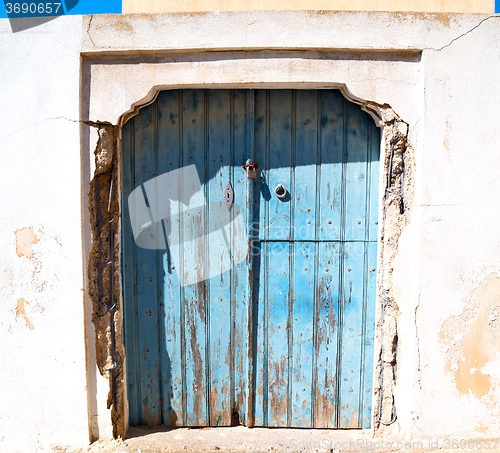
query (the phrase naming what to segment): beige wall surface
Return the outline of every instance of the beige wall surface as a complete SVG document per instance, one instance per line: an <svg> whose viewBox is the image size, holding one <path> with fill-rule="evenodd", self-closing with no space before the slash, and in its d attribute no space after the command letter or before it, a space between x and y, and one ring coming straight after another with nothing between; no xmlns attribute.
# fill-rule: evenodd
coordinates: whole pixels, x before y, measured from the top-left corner
<svg viewBox="0 0 500 453"><path fill-rule="evenodd" d="M232 11L255 10L327 10L350 11L383 11L426 12L455 13L495 13L495 0L306 0L197 0L180 0L176 1L168 0L123 0L123 13L156 13L200 11Z"/></svg>

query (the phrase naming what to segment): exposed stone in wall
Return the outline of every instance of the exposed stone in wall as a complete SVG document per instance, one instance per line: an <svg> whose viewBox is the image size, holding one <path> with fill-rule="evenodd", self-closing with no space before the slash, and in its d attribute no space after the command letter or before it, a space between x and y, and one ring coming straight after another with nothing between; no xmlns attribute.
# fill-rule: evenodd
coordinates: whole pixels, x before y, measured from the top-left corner
<svg viewBox="0 0 500 453"><path fill-rule="evenodd" d="M88 192L90 219L92 234L92 244L88 262L89 292L93 307L92 321L95 327L96 337L96 361L100 373L109 379L110 387L108 398L108 406L111 410L114 437L123 436L125 428L125 404L123 387L124 381L124 361L125 357L123 337L123 314L121 296L121 256L120 233L120 176L117 146L118 128L109 124L89 123L98 129L99 137L95 153L96 170Z"/></svg>
<svg viewBox="0 0 500 453"><path fill-rule="evenodd" d="M390 434L391 426L397 419L397 414L394 393L397 377L398 329L399 308L393 290L393 264L398 252L398 242L404 228L410 221L411 208L414 196L414 175L415 167L414 152L408 140L408 124L401 120L390 107L367 103L362 107L369 112L376 112L384 126L384 139L380 155L384 160L384 190L382 202L382 213L381 238L379 262L378 297L376 336L376 345L378 353L375 360L374 391L375 400L373 416L375 433L378 437Z"/></svg>

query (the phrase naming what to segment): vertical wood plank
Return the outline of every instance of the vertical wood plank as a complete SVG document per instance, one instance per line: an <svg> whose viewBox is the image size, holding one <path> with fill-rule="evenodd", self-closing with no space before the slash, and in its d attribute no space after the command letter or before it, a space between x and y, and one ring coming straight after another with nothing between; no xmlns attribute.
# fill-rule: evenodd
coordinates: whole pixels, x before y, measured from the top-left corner
<svg viewBox="0 0 500 453"><path fill-rule="evenodd" d="M319 240L332 240L336 241L341 240L343 184L342 183L344 131L344 115L343 111L344 99L339 90L322 90L321 95L322 99L321 112L321 166L320 201Z"/></svg>
<svg viewBox="0 0 500 453"><path fill-rule="evenodd" d="M270 242L268 247L269 261L268 288L267 302L268 306L268 390L269 394L268 419L267 425L272 427L287 426L289 356L288 341L289 319L290 285L290 255L292 251L290 242Z"/></svg>
<svg viewBox="0 0 500 453"><path fill-rule="evenodd" d="M365 285L366 287L364 317L363 321L365 328L363 338L364 346L361 369L362 375L362 383L360 399L360 404L361 408L360 415L360 428L368 428L371 426L372 408L373 384L373 370L374 366L373 362L374 352L375 322L376 310L377 248L377 242L370 242L366 244L368 256L367 259L367 268L365 268Z"/></svg>
<svg viewBox="0 0 500 453"><path fill-rule="evenodd" d="M342 354L341 359L340 406L339 412L340 426L344 428L359 428L358 421L360 412L359 401L361 378L360 368L363 337L364 282L365 262L365 242L345 242L344 270L344 282L342 308Z"/></svg>
<svg viewBox="0 0 500 453"><path fill-rule="evenodd" d="M367 204L367 231L366 236L368 240L367 247L367 266L365 270L365 310L363 323L365 327L364 338L363 362L361 367L362 377L361 402L362 411L360 415L360 426L368 429L371 425L374 370L373 370L376 304L376 290L378 251L378 224L380 153L380 130L373 121L369 121L368 166L369 180L367 186L367 196L369 200Z"/></svg>
<svg viewBox="0 0 500 453"><path fill-rule="evenodd" d="M141 411L140 425L156 425L161 423L161 405L158 346L158 331L157 327L158 313L158 301L155 282L157 273L156 266L156 255L155 250L136 247L137 269L137 296L138 306L137 317L139 329L138 333L139 355ZM134 122L136 185L138 187L156 176L155 169L156 127L156 105L151 104L143 109L140 115L136 117ZM154 218L149 205L151 219Z"/></svg>
<svg viewBox="0 0 500 453"><path fill-rule="evenodd" d="M291 404L291 427L312 427L312 418L311 403L313 380L313 357L314 351L313 346L315 283L315 263L317 251L316 243L311 242L294 242L293 247L294 258L293 281L294 294L292 298L293 302L292 322L293 328L293 352L291 388L292 397Z"/></svg>
<svg viewBox="0 0 500 453"><path fill-rule="evenodd" d="M254 295L254 308L253 312L254 318L253 326L256 339L254 346L255 359L253 363L256 369L254 370L255 376L253 408L254 417L253 422L254 426L266 426L268 421L268 385L269 381L268 376L268 324L269 320L268 293L268 255L269 243L263 242L258 242L257 244L259 255L254 258L254 270L256 291Z"/></svg>
<svg viewBox="0 0 500 453"><path fill-rule="evenodd" d="M255 426L266 426L268 418L268 309L267 303L268 297L268 243L255 240L251 252L253 256L254 277L253 314L254 318L252 326L254 335L253 352L254 380L252 384L254 388L254 399L252 404L254 416L253 422ZM255 221L253 227L259 231L254 231L255 237L261 240L268 237L268 214L270 194L267 182L269 175L269 118L268 114L269 96L269 90L256 90L255 95L255 160L259 165L261 179L256 182L254 217Z"/></svg>
<svg viewBox="0 0 500 453"><path fill-rule="evenodd" d="M269 308L268 349L269 396L268 419L268 426L288 426L289 420L290 361L293 347L289 336L290 328L290 289L293 284L290 273L293 259L291 242L270 242L269 247L268 304ZM269 171L268 184L270 193L269 206L269 229L268 240L292 240L291 218L292 216L291 195L294 191L292 175L292 152L294 136L294 105L293 94L291 90L270 91L269 116ZM275 192L276 187L281 184L287 191L286 197L280 199Z"/></svg>
<svg viewBox="0 0 500 453"><path fill-rule="evenodd" d="M339 243L331 242L320 242L319 247L318 292L318 311L316 333L316 352L317 356L315 399L315 428L336 428L337 385L337 357L339 334L340 268L340 261L339 257L340 249Z"/></svg>
<svg viewBox="0 0 500 453"><path fill-rule="evenodd" d="M378 218L379 212L378 208L379 204L379 191L380 155L381 131L370 118L369 120L370 125L369 132L369 156L368 158L369 170L368 169L370 179L368 189L369 201L368 227L367 240L372 241L378 241Z"/></svg>
<svg viewBox="0 0 500 453"><path fill-rule="evenodd" d="M200 212L188 211L181 218L181 228L183 232L183 243L181 249L184 260L183 268L184 278L196 274L196 283L189 280L184 288L185 351L185 387L186 395L185 424L189 426L203 426L209 423L207 408L207 399L208 387L206 372L208 365L206 361L207 349L206 339L207 327L207 283L205 279L207 274L206 245L206 238L199 233L205 231L205 224L208 214L206 205ZM203 188L205 183L205 127L204 94L203 90L184 90L183 99L183 166L195 164Z"/></svg>
<svg viewBox="0 0 500 453"><path fill-rule="evenodd" d="M293 212L293 239L298 240L316 240L316 197L321 195L316 188L318 164L318 104L318 94L316 90L296 90L295 142L294 175L294 192L291 200Z"/></svg>
<svg viewBox="0 0 500 453"><path fill-rule="evenodd" d="M172 239L169 244L168 238L179 238L180 220L177 216L165 219L163 226L167 240L168 248L162 255L162 265L157 278L161 281L162 293L160 299L160 333L162 341L162 355L161 372L163 380L163 423L167 426L183 426L182 387L181 318L181 294L178 270L172 257L171 251ZM162 91L158 97L158 124L159 176L178 169L181 165L180 158L180 135L181 119L179 113L179 90ZM180 207L179 201L163 187L159 194L159 206L165 207L165 213L177 213ZM161 195L165 195L169 199L162 199Z"/></svg>
<svg viewBox="0 0 500 453"><path fill-rule="evenodd" d="M370 176L367 172L368 168L368 121L373 121L367 113L362 111L359 106L352 103L348 103L347 134L347 149L345 179L345 198L346 202L345 227L345 240L350 241L362 241L367 239L366 235L365 222L366 218L367 180Z"/></svg>
<svg viewBox="0 0 500 453"><path fill-rule="evenodd" d="M232 411L239 416L239 423L247 424L249 387L252 380L252 373L249 373L249 343L252 337L250 330L252 326L251 321L251 313L252 301L248 299L253 291L249 291L249 281L252 263L249 247L250 228L252 227L249 215L254 203L253 196L253 188L254 180L247 179L241 166L247 159L252 157L254 111L253 90L235 90L233 94L234 98L234 107L232 165L233 170L232 181L234 192L237 196L234 201L234 206L231 212L231 219L234 223L231 240L232 257L234 266L232 270L232 297L234 301L233 328L234 341L233 346L234 354L233 365L234 385L233 406ZM242 223L248 223L245 230L240 230Z"/></svg>
<svg viewBox="0 0 500 453"><path fill-rule="evenodd" d="M292 127L296 126L292 124L292 90L275 90L270 92L269 121L269 174L267 183L270 192L269 205L269 229L268 238L275 240L291 240L291 194L294 190L291 177L292 157ZM283 185L288 193L282 200L276 196L275 189L279 184Z"/></svg>
<svg viewBox="0 0 500 453"><path fill-rule="evenodd" d="M233 356L231 341L232 326L231 271L210 278L210 378L210 426L229 426L231 422L231 401L233 381L231 371ZM211 90L209 96L208 177L209 196L208 200L210 204L212 222L215 218L214 229L218 229L222 233L221 227L230 223L230 212L222 205L224 190L227 183L231 178L231 153L232 125L231 92L227 90ZM221 261L229 259L229 237L223 237L223 243L217 242L208 244L210 251L210 266Z"/></svg>
<svg viewBox="0 0 500 453"><path fill-rule="evenodd" d="M139 379L138 373L139 368L137 344L136 340L138 331L137 320L137 293L136 270L135 243L131 226L131 221L128 201L128 197L135 186L134 149L134 140L133 136L134 124L133 118L122 127L122 145L123 149L122 170L122 181L123 185L122 200L122 225L123 255L122 259L124 310L124 334L127 363L127 388L129 407L129 423L134 426L139 425L141 409Z"/></svg>

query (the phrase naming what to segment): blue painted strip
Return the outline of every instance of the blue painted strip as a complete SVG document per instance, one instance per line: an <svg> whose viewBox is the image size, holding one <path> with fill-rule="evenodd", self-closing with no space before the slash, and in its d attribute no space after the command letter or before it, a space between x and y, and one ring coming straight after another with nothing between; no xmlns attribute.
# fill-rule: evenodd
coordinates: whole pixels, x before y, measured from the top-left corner
<svg viewBox="0 0 500 453"><path fill-rule="evenodd" d="M162 256L161 266L157 278L161 281L160 313L162 313L162 321L160 325L162 337L161 351L162 355L161 371L163 383L163 423L167 426L183 426L182 389L182 368L183 370L181 347L181 295L179 277L170 248L164 252L160 251ZM158 97L158 149L161 154L158 171L160 175L179 168L180 150L179 133L180 128L179 107L179 91L163 91ZM179 235L180 224L178 220L164 222L165 233L167 237L172 236L172 229L176 230ZM162 206L169 205L167 211L174 212L179 208L177 200L166 199L158 204ZM164 189L163 194L169 193Z"/></svg>
<svg viewBox="0 0 500 453"><path fill-rule="evenodd" d="M231 401L233 348L231 344L232 326L232 300L230 292L232 277L230 272L225 272L220 275L210 279L210 367L210 425L215 426L229 426L231 422ZM222 201L225 187L231 176L231 131L230 110L232 93L228 90L214 90L209 93L209 108L208 165L208 200L211 206L218 206ZM221 249L221 244L208 244L210 252L209 256L210 264L229 259L228 245ZM224 209L218 213L210 213L218 218L225 217L224 224L230 224L230 213L225 206L219 206Z"/></svg>
<svg viewBox="0 0 500 453"><path fill-rule="evenodd" d="M361 374L360 370L361 362L363 319L363 284L365 264L365 244L345 242L344 275L344 294L342 304L343 311L342 316L343 323L342 328L342 347L340 385L340 407L339 414L341 427L348 428L357 428L360 409L359 404L359 391L361 383Z"/></svg>
<svg viewBox="0 0 500 453"><path fill-rule="evenodd" d="M287 404L288 368L288 320L290 295L288 281L290 277L290 259L291 249L288 243L273 242L269 244L269 254L268 297L267 301L269 313L268 330L268 369L269 381L268 386L269 400L267 425L272 427L287 426Z"/></svg>
<svg viewBox="0 0 500 453"><path fill-rule="evenodd" d="M123 184L122 207L122 224L123 254L122 261L124 304L124 333L127 363L127 374L129 410L130 415L129 423L134 426L139 425L140 404L139 373L138 358L138 345L136 341L138 330L136 315L137 294L136 271L135 243L132 232L127 196L133 190L135 178L133 135L134 123L133 119L124 125L122 132L122 142L125 149L131 151L124 154L122 165L122 180Z"/></svg>
<svg viewBox="0 0 500 453"><path fill-rule="evenodd" d="M339 336L340 304L341 291L339 286L340 274L340 244L328 242L318 243L319 249L318 285L319 292L318 299L318 311L316 333L316 341L317 367L315 371L317 378L317 385L315 395L315 427L332 428L336 427L336 419L338 394L337 389L338 378L337 373L337 360Z"/></svg>
<svg viewBox="0 0 500 453"><path fill-rule="evenodd" d="M316 90L301 90L296 92L297 100L295 126L296 147L294 167L294 190L291 202L293 207L292 212L294 216L293 235L294 240L316 240L316 198L319 194L316 185L318 141L318 95Z"/></svg>
<svg viewBox="0 0 500 453"><path fill-rule="evenodd" d="M248 210L252 204L253 191L248 190L253 186L253 181L246 178L244 170L240 167L250 156L252 144L251 135L253 135L253 91L247 90L236 90L233 92L234 100L233 145L231 158L232 176L232 184L235 194L239 194L231 211L231 217L238 229L232 230L231 245L233 263L240 263L233 266L231 279L232 283L232 297L234 302L233 323L233 344L234 358L232 363L234 380L232 385L233 395L232 399L233 403L232 412L238 415L240 423L246 424L248 416L248 400L249 394L248 383L252 383L252 375L249 371L249 345L251 328L251 312L252 302L249 295L251 259L251 255L246 255L241 262L242 254L248 251L249 230L239 231L240 221L244 219L248 226Z"/></svg>
<svg viewBox="0 0 500 453"><path fill-rule="evenodd" d="M344 121L343 114L344 98L338 90L322 90L321 135L321 182L320 189L319 240L342 240L341 233L343 214L341 210L343 193L342 166L344 150Z"/></svg>
<svg viewBox="0 0 500 453"><path fill-rule="evenodd" d="M157 318L158 320L156 285L156 259L154 250L137 247L136 251L137 263L137 320L139 328L138 332L141 406L140 425L154 425L161 422L161 398L159 384L159 368ZM144 108L143 115L137 116L134 121L135 143L135 149L136 187L141 187L146 182L155 177L154 155L156 130L154 126L155 106L151 105ZM150 217L153 218L149 205Z"/></svg>
<svg viewBox="0 0 500 453"><path fill-rule="evenodd" d="M207 406L206 353L206 334L207 322L206 315L207 293L207 281L203 278L207 275L205 254L207 237L199 237L199 229L205 222L206 209L199 214L184 213L182 226L184 239L181 249L184 259L183 266L186 278L194 273L198 275L198 282L184 286L185 314L185 345L186 393L186 424L190 426L205 426L208 422ZM205 99L203 90L184 90L183 135L183 165L195 164L203 188L205 183L204 178L204 161L199 159L204 153L205 140L204 105ZM198 247L190 246L190 242L198 238Z"/></svg>
<svg viewBox="0 0 500 453"><path fill-rule="evenodd" d="M268 113L270 125L269 132L269 174L267 183L270 194L269 201L269 230L267 238L272 239L291 239L291 190L291 172L292 160L291 151L292 129L292 90L272 90L270 94L270 109ZM281 184L287 191L287 195L281 199L275 194L276 188Z"/></svg>
<svg viewBox="0 0 500 453"><path fill-rule="evenodd" d="M122 0L106 0L105 2L97 0L58 0L55 2L37 0L34 2L28 2L28 6L31 3L41 3L45 5L51 3L54 5L60 2L60 7L64 14L69 15L79 15L102 14L122 14ZM16 2L20 5L27 2L6 1L0 2L0 18L8 18L6 6L10 2L13 6ZM9 11L11 8L9 5Z"/></svg>
<svg viewBox="0 0 500 453"><path fill-rule="evenodd" d="M238 285L237 292L235 296L238 300L242 300L245 303L236 307L244 313L236 312L236 324L241 318L240 331L236 338L242 338L236 345L241 349L242 363L236 362L236 403L239 410L240 424L250 426L254 425L254 396L256 368L254 360L256 351L256 333L254 327L254 260L253 239L255 235L254 228L254 213L256 185L256 180L246 178L244 171L239 170L238 165L240 161L245 162L248 158L253 162L255 158L254 141L255 101L255 91L247 89L244 93L246 102L245 107L245 148L242 156L235 150L235 164L234 187L246 195L246 200L239 203L242 210L242 215L246 220L248 243L247 255L246 260L241 263L242 270L235 268L240 282L244 281L247 283ZM246 293L241 294L238 290L242 291L242 287ZM239 279L242 274L244 279Z"/></svg>
<svg viewBox="0 0 500 453"><path fill-rule="evenodd" d="M369 177L367 165L368 161L368 121L373 122L367 113L362 111L358 105L348 103L347 134L347 151L346 184L345 190L346 194L345 239L349 241L354 240L367 240L368 238L365 230L366 202L367 195L366 190L366 182Z"/></svg>
<svg viewBox="0 0 500 453"><path fill-rule="evenodd" d="M379 212L378 208L379 204L379 175L381 170L380 163L381 130L375 125L373 121L370 121L369 145L368 170L370 185L368 191L370 202L368 207L369 211L367 218L369 223L368 228L368 241L378 241L378 234L379 230L378 225L378 218Z"/></svg>
<svg viewBox="0 0 500 453"><path fill-rule="evenodd" d="M363 376L363 385L362 390L360 418L360 428L371 428L374 369L373 357L375 352L374 349L375 323L376 309L375 299L376 301L377 259L377 249L378 243L367 243L368 251L368 270L365 279L367 279L366 292L366 302L364 344L364 364L362 368Z"/></svg>
<svg viewBox="0 0 500 453"><path fill-rule="evenodd" d="M254 357L253 364L255 368L254 372L253 385L254 398L252 403L253 421L254 426L265 426L267 422L267 353L268 349L267 340L267 323L268 319L267 308L267 271L268 245L255 240L252 247L254 280L253 311L254 320L252 326L254 331L253 350ZM255 202L253 219L256 219L251 227L256 228L253 232L255 238L264 238L267 233L268 209L268 188L267 183L269 163L268 142L269 131L268 116L269 95L267 90L257 90L255 94L254 106L255 112L255 126L254 157L259 166L261 179L256 179L254 198Z"/></svg>
<svg viewBox="0 0 500 453"><path fill-rule="evenodd" d="M308 242L301 242L293 245L295 259L292 279L294 291L293 298L293 317L292 321L293 329L293 348L292 352L293 366L290 372L291 376L291 421L290 426L307 428L312 427L312 411L311 405L313 369L313 343L314 297L315 263L317 256L317 244Z"/></svg>

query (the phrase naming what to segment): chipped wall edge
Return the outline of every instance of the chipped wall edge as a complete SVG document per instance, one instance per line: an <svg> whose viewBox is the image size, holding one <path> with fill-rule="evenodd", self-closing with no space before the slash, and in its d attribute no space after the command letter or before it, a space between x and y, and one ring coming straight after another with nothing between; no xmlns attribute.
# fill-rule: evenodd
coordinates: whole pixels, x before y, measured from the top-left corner
<svg viewBox="0 0 500 453"><path fill-rule="evenodd" d="M108 123L89 123L90 126L97 128L99 137L94 153L96 166L94 176L90 183L88 195L89 203L89 216L92 234L92 240L88 263L88 290L92 305L92 321L95 327L96 361L99 372L109 380L109 389L107 406L111 411L114 438L124 437L127 426L126 420L125 381L125 353L123 331L123 307L121 281L121 264L120 163L118 135L119 128Z"/></svg>

